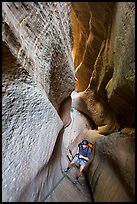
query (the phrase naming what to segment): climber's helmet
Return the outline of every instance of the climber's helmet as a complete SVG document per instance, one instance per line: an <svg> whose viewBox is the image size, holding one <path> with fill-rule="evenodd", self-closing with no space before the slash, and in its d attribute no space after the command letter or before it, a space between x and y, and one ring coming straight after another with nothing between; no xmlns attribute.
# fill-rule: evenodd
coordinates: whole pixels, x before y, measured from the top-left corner
<svg viewBox="0 0 137 204"><path fill-rule="evenodd" d="M88 141L86 140L84 140L80 143L83 145L88 145Z"/></svg>

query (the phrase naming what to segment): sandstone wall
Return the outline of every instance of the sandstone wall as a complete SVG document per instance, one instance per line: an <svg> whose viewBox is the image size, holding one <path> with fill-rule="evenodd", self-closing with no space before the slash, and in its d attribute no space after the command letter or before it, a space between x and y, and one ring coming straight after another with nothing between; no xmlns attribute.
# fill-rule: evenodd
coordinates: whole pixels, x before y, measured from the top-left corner
<svg viewBox="0 0 137 204"><path fill-rule="evenodd" d="M2 4L3 35L3 39L8 45L13 53L21 64L28 72L33 78L33 80L42 85L48 97L53 104L58 111L60 104L72 91L74 89L73 64L71 50L72 52L72 44L71 21L71 12L69 3L47 2L27 2L23 3L15 2L7 2ZM68 82L69 86L67 85L66 81ZM60 90L64 90L61 93Z"/></svg>
<svg viewBox="0 0 137 204"><path fill-rule="evenodd" d="M86 172L85 172L88 177L95 202L133 202L135 199L135 134L134 130L135 126L135 2L120 2L116 3L92 2L82 3L72 2L73 15L72 28L73 28L74 40L73 54L75 70L77 96L72 102L72 106L78 110L90 116L98 127L97 133L103 134L96 137L95 132L90 131L84 132L84 136L92 142L94 142L95 147L94 158L88 166ZM79 32L75 32L76 28Z"/></svg>
<svg viewBox="0 0 137 204"><path fill-rule="evenodd" d="M2 71L2 92L3 96L2 101L2 184L2 201L11 202L20 201L24 196L24 201L34 201L38 194L40 187L40 180L37 176L39 171L47 164L52 154L59 132L63 127L63 123L58 113L62 101L69 96L74 89L74 82L73 63L71 54L72 44L71 24L70 3L42 2L2 2L3 37L2 56L3 60ZM30 185L30 183L34 185L29 189L28 193L24 190ZM44 181L45 178L40 178ZM26 194L22 194L24 191Z"/></svg>
<svg viewBox="0 0 137 204"><path fill-rule="evenodd" d="M134 127L135 95L135 5L133 2L105 3L98 3L92 2L88 3L72 3L73 19L74 46L73 50L76 82L76 88L79 93L79 103L74 103L74 107L90 116L98 126L100 133L106 135L114 131L117 131L122 128L127 126L130 127ZM80 30L79 33L74 33L76 28ZM75 19L73 18L75 13Z"/></svg>
<svg viewBox="0 0 137 204"><path fill-rule="evenodd" d="M92 139L93 131L86 132L87 136L90 136L92 143L94 140L94 155L91 162L87 168L86 174L88 175L89 183L91 187L95 203L96 202L134 202L135 198L135 133L134 129L125 128L121 132L113 133L107 136L101 136L97 138Z"/></svg>
<svg viewBox="0 0 137 204"><path fill-rule="evenodd" d="M113 36L111 39L113 46L113 64L114 62L113 71L113 75L106 87L107 92L107 96L109 103L113 109L116 114L118 122L119 123L120 123L122 127L128 126L129 127L135 127L135 5L132 1L127 3L118 3L116 9L115 7L116 13L113 24L112 29Z"/></svg>
<svg viewBox="0 0 137 204"><path fill-rule="evenodd" d="M9 202L14 201L33 202L41 199L40 195L42 192L42 197L52 189L62 175L62 169L67 163L62 141L63 130L59 142L58 135L63 126L67 127L71 120L69 113L71 104L70 97L68 103L70 105L63 104L62 109L60 107L62 103L70 94L74 89L74 80L73 65L71 53L72 45L71 20L70 3L58 2L7 2L2 3L3 39L2 50L3 54L2 77L2 177L2 199ZM76 84L77 93L72 102L72 107L90 116L94 122L99 131L93 130L84 131L84 137L95 143L95 155L94 160L89 163L86 172L93 195L95 201L134 201L135 191L134 182L135 178L134 147L134 132L127 129L120 131L123 127L134 127L134 115L135 55L134 51L135 29L135 21L134 16L135 4L131 2L108 3L88 2L83 3L72 2L72 24L74 39L73 56L74 60ZM48 200L61 201L76 199L77 200L85 200L83 194L79 197L79 192L72 188L72 184L65 180ZM70 194L68 194L68 189L71 189ZM67 114L63 114L66 110ZM44 186L45 191L42 191ZM59 195L64 192L62 196Z"/></svg>

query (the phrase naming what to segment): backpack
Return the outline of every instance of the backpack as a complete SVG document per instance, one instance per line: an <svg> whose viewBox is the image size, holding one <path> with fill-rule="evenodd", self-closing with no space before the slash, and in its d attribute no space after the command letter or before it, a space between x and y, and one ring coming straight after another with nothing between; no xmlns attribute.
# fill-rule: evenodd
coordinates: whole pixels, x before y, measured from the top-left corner
<svg viewBox="0 0 137 204"><path fill-rule="evenodd" d="M93 144L89 142L88 145L88 149L87 152L90 148L90 152L92 155L93 149Z"/></svg>
<svg viewBox="0 0 137 204"><path fill-rule="evenodd" d="M92 150L93 148L93 144L92 143L88 143L88 145Z"/></svg>
<svg viewBox="0 0 137 204"><path fill-rule="evenodd" d="M87 152L90 147L91 153L93 150L93 144L90 142L89 141L87 146L88 146ZM79 143L78 146L81 146L79 145L83 143Z"/></svg>

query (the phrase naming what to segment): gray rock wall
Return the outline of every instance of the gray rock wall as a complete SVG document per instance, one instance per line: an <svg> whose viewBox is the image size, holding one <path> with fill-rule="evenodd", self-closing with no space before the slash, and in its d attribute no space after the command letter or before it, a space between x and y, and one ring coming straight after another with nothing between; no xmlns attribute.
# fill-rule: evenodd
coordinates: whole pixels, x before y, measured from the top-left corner
<svg viewBox="0 0 137 204"><path fill-rule="evenodd" d="M67 126L71 120L69 113L71 102L69 95L74 89L74 84L73 65L71 53L72 43L70 3L52 2L8 2L2 3L3 37L3 42L2 50L3 54L2 77L2 177L2 191L3 201L36 201L43 186L47 189L42 193L48 193L57 182L62 175L60 157L63 164L66 159L65 152L60 140L57 142L58 135L63 126ZM117 129L129 126L134 127L134 74L135 70L134 61L134 3L130 2L120 2L114 5L109 3L103 3L102 7L100 3L80 3L74 2L72 12L77 28L72 24L73 29L75 29L74 42L74 64L78 66L82 59L84 63L76 70L78 81L77 87L80 91L72 102L72 106L85 113L92 118L98 127L99 131L95 130L89 130L84 132L84 137L96 143L95 150L95 158L89 165L86 172L95 201L134 201L135 191L134 180L135 182L134 143L134 131L126 128L119 132ZM72 194L67 192L70 187L66 181L64 185L60 185L59 190L53 193L53 200L72 200L72 195L77 199L78 194L71 188ZM65 105L60 110L60 105L65 98L69 98L69 105ZM59 196L63 189L64 195ZM100 135L99 132L108 136ZM117 133L108 134L115 131ZM59 148L61 143L62 149ZM80 6L84 4L84 8ZM90 67L91 57L92 62Z"/></svg>
<svg viewBox="0 0 137 204"><path fill-rule="evenodd" d="M20 201L20 197L30 183L33 183L33 187L23 200L28 201L34 201L40 187L40 180L33 182L41 168L47 164L52 154L56 140L60 131L63 127L63 123L58 114L60 105L65 98L69 97L70 93L74 90L74 84L73 63L71 54L72 42L70 19L70 3L46 2L41 3L29 2L2 2L3 26L3 45L2 49L3 55L2 78L2 159L2 200L8 202Z"/></svg>
<svg viewBox="0 0 137 204"><path fill-rule="evenodd" d="M72 55L71 56L72 44L71 22L70 3L46 2L23 2L25 3L17 2L3 2L2 5L3 35L3 39L8 45L13 53L21 64L28 72L33 78L33 80L42 85L48 97L53 104L58 111L60 104L74 89L74 79Z"/></svg>

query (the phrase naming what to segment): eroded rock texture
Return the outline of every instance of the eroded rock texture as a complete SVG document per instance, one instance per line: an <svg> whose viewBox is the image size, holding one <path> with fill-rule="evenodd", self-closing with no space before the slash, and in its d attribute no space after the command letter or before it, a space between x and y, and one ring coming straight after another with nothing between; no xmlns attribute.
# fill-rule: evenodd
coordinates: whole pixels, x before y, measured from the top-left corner
<svg viewBox="0 0 137 204"><path fill-rule="evenodd" d="M135 28L134 15L135 5L131 2L122 2L116 3L98 2L72 3L72 24L74 43L73 43L71 29L71 10L70 3L60 2L6 2L2 4L3 37L2 52L3 63L2 68L2 123L2 197L3 201L10 202L14 201L23 202L63 202L84 202L101 201L105 202L112 201L120 202L134 201L135 195L135 164L134 160L135 154L134 143L135 145L134 118L134 94L135 72L134 35ZM85 185L79 189L74 186L70 180L66 177L59 183L58 188L54 189L58 182L63 177L63 170L66 166L68 162L66 155L68 146L75 155L77 144L84 138L94 143L94 153L85 170L85 174L91 186ZM74 61L76 82L76 91L69 97L74 88L74 76L72 56L71 54L72 48ZM78 112L79 110L89 116L85 118L84 114ZM80 181L84 180L84 173L80 179Z"/></svg>
<svg viewBox="0 0 137 204"><path fill-rule="evenodd" d="M132 2L106 3L94 2L78 3L72 3L73 24L74 42L73 55L75 68L76 86L77 91L80 92L79 97L79 103L74 104L75 108L89 115L94 121L96 123L101 134L108 134L118 130L126 126L130 127L134 127L135 117L134 119L135 103L135 4Z"/></svg>
<svg viewBox="0 0 137 204"><path fill-rule="evenodd" d="M53 2L45 2L41 3L35 2L22 3L16 2L8 2L2 4L3 14L3 39L8 45L13 53L21 64L28 72L33 78L33 80L42 85L48 97L56 109L58 110L61 102L71 93L74 88L73 77L73 64L71 52L72 50L72 42L71 23L70 4L59 3ZM67 85L66 81L67 81L70 86ZM61 93L60 90L64 90Z"/></svg>
<svg viewBox="0 0 137 204"><path fill-rule="evenodd" d="M135 198L135 134L134 129L125 128L121 132L113 133L107 136L108 137L102 136L94 138L93 137L93 141L97 141L94 143L95 147L95 153L94 158L90 164L89 164L87 173L88 175L89 181L94 197L94 202L134 202ZM92 136L93 132L88 130L86 133L88 137Z"/></svg>
<svg viewBox="0 0 137 204"><path fill-rule="evenodd" d="M2 129L3 133L2 147L3 157L2 172L3 170L2 193L3 201L20 201L22 193L26 192L23 196L25 201L34 201L40 188L40 179L35 182L33 182L41 168L48 163L53 151L56 141L58 135L63 126L63 123L58 114L60 105L65 98L69 97L70 93L74 90L74 83L73 64L71 52L72 44L70 5L69 3L43 2L44 3L26 2L2 2L3 38L4 43L2 48L3 60L2 80L3 84L2 91L3 95L2 106ZM25 190L30 183L33 183L33 187L27 193Z"/></svg>
<svg viewBox="0 0 137 204"><path fill-rule="evenodd" d="M91 130L83 132L84 136L93 142L95 146L95 152L94 159L87 168L87 173L95 202L102 201L119 202L135 201L135 195L135 134L134 130L135 126L135 4L132 2L106 3L93 2L80 3L74 2L72 5L72 10L73 18L72 24L74 39L73 57L74 61L77 93L72 102L72 106L78 110L90 116L98 127L98 133L103 134L102 136L96 135L96 133Z"/></svg>

